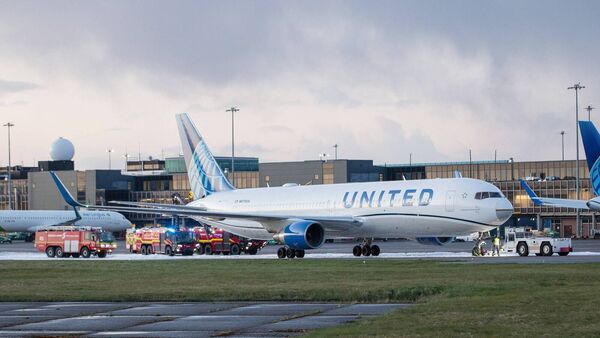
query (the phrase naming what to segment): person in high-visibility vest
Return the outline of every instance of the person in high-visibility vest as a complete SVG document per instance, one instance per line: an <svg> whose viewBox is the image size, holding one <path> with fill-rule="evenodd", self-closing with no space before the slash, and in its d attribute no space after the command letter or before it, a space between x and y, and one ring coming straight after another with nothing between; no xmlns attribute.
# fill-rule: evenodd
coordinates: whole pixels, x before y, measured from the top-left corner
<svg viewBox="0 0 600 338"><path fill-rule="evenodd" d="M493 241L493 250L492 255L493 257L495 253L496 254L499 256L500 256L499 252L500 248L500 238L497 234Z"/></svg>

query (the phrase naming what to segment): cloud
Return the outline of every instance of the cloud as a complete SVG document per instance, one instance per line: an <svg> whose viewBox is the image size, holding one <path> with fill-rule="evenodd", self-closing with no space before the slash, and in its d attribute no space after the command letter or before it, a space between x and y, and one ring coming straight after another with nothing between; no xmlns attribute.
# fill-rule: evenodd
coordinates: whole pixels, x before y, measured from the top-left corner
<svg viewBox="0 0 600 338"><path fill-rule="evenodd" d="M40 86L34 83L19 81L9 81L0 79L0 96L4 94L16 93L36 89L40 87ZM18 101L17 104L23 103L22 101ZM12 103L15 104L15 102Z"/></svg>
<svg viewBox="0 0 600 338"><path fill-rule="evenodd" d="M180 150L173 114L188 110L216 156L230 153L230 115L224 111L233 105L241 109L236 115L236 155L260 157L264 161L315 159L320 152L333 153L332 144L340 144L340 157L374 159L377 163L406 162L411 152L415 161L464 160L471 148L475 159L491 159L496 148L501 158L532 159L556 158L558 133L564 129L573 139L564 141L567 149L574 148L573 94L565 88L578 80L588 87L581 94L582 106L600 101L600 67L593 57L600 47L591 43L600 33L600 26L593 17L600 5L582 0L577 7L561 2L451 2L427 1L413 2L381 1L371 5L360 1L302 2L158 2L54 2L50 4L22 1L0 10L0 64L7 79L27 79L31 82L0 81L0 95L12 95L0 104L4 118L15 121L15 145L21 147L22 159L46 157L47 144L60 134L70 137L79 150L79 169L106 162L105 149L110 146L121 152L141 147L144 153L159 157L165 148L175 156ZM586 21L586 29L570 34L571 26ZM27 101L6 109L7 103ZM572 51L581 51L576 59Z"/></svg>

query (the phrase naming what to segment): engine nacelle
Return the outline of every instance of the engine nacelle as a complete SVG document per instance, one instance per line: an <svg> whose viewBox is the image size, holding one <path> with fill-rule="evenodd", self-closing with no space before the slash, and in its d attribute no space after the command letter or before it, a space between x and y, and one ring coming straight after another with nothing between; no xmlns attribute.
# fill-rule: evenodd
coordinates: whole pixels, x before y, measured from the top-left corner
<svg viewBox="0 0 600 338"><path fill-rule="evenodd" d="M298 250L315 249L320 247L323 243L325 239L325 232L323 226L318 223L310 221L300 221L291 224L282 229L279 233L276 234L272 237L280 244L286 245L291 248Z"/></svg>
<svg viewBox="0 0 600 338"><path fill-rule="evenodd" d="M455 239L452 237L420 237L415 239L418 243L425 245L437 245L439 246L447 244L452 242Z"/></svg>

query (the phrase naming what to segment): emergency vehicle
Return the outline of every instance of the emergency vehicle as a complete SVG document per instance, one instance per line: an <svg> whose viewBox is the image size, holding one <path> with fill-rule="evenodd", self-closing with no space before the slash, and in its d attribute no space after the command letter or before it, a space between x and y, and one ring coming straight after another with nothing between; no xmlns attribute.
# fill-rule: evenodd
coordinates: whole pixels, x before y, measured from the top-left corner
<svg viewBox="0 0 600 338"><path fill-rule="evenodd" d="M41 230L35 232L35 246L40 252L45 252L48 257L72 257L76 258L79 257L88 258L92 255L96 255L101 258L105 257L117 247L115 239L111 232L106 232L99 228L68 226L56 226Z"/></svg>
<svg viewBox="0 0 600 338"><path fill-rule="evenodd" d="M223 254L239 255L241 252L240 239L220 229L216 228L196 227L192 229L195 232L197 241L196 250L198 254L204 254L209 255L222 253Z"/></svg>
<svg viewBox="0 0 600 338"><path fill-rule="evenodd" d="M250 241L231 234L219 228L200 226L202 227L194 227L193 230L195 232L197 241L196 250L197 254L203 254L210 255L215 254L234 255L238 255L242 252L254 255L268 242L264 241Z"/></svg>
<svg viewBox="0 0 600 338"><path fill-rule="evenodd" d="M518 228L506 228L506 239L504 245L504 250L508 252L515 252L522 256L527 256L531 253L533 253L537 256L551 256L556 253L561 256L566 256L573 251L571 240L570 238L556 238L541 236L537 236L531 231Z"/></svg>
<svg viewBox="0 0 600 338"><path fill-rule="evenodd" d="M172 256L176 254L187 255L192 255L196 246L195 233L192 231L163 227L146 227L138 229L131 228L126 231L126 249L133 253L139 253L146 255L155 253L160 254L164 254Z"/></svg>

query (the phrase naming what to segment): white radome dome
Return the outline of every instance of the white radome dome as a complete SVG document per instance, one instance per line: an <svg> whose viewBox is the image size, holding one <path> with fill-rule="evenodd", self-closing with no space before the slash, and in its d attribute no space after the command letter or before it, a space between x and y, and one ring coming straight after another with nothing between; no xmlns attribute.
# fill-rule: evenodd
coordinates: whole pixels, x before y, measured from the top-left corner
<svg viewBox="0 0 600 338"><path fill-rule="evenodd" d="M51 144L50 153L50 157L55 161L67 161L72 159L74 155L75 151L73 144L68 140L64 138L60 137Z"/></svg>

